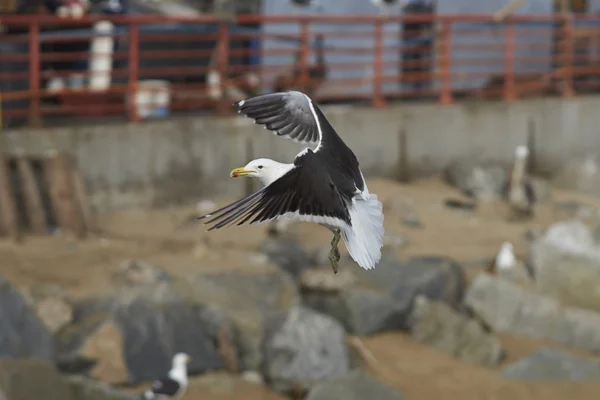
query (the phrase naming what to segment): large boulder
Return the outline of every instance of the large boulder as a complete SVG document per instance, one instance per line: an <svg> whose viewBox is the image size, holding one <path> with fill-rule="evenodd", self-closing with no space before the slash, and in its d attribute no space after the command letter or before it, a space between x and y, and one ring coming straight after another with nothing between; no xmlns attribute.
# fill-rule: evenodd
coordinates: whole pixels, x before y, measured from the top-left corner
<svg viewBox="0 0 600 400"><path fill-rule="evenodd" d="M353 400L363 400L367 399L386 400L402 400L406 397L378 381L369 375L361 371L356 370L343 377L331 379L316 385L309 392L305 400L330 400L334 399Z"/></svg>
<svg viewBox="0 0 600 400"><path fill-rule="evenodd" d="M456 311L444 303L430 300L423 296L417 296L411 317L414 321L412 325L411 336L423 343L461 360L490 367L498 365L504 359L504 351L500 340L484 328L480 322Z"/></svg>
<svg viewBox="0 0 600 400"><path fill-rule="evenodd" d="M445 302L455 308L461 304L464 291L464 278L461 266L453 260L442 257L417 257L405 263L400 262L392 252L386 252L375 270L367 271L343 265L339 274L333 275L329 269L319 269L307 270L301 280L304 301L307 305L340 321L348 332L357 335L369 335L384 331L410 328L409 318L414 298L421 294L431 299Z"/></svg>
<svg viewBox="0 0 600 400"><path fill-rule="evenodd" d="M300 299L294 279L287 273L275 265L269 264L253 265L251 269L243 268L217 269L200 271L189 277L191 291L188 296L199 304L208 304L233 323L235 344L239 361L238 369L259 371L263 361L263 356L261 347L269 319L276 316L285 315L291 307L300 303Z"/></svg>
<svg viewBox="0 0 600 400"><path fill-rule="evenodd" d="M473 281L466 295L465 304L478 316L496 331L548 341L596 352L600 350L600 314L592 311L570 307L565 307L556 299L527 289L510 281L494 277L485 273L480 273Z"/></svg>
<svg viewBox="0 0 600 400"><path fill-rule="evenodd" d="M269 261L277 265L285 271L295 278L298 278L304 270L310 266L311 262L311 257L297 241L287 238L272 238L266 240L261 246L261 252L267 255Z"/></svg>
<svg viewBox="0 0 600 400"><path fill-rule="evenodd" d="M70 387L52 364L46 361L35 359L5 359L0 359L0 398L7 400L32 400L36 399L53 400L72 400Z"/></svg>
<svg viewBox="0 0 600 400"><path fill-rule="evenodd" d="M600 361L579 357L566 352L547 348L543 348L537 352L505 367L502 372L504 377L510 379L528 381L588 381L600 379Z"/></svg>
<svg viewBox="0 0 600 400"><path fill-rule="evenodd" d="M263 373L274 388L280 392L306 391L316 383L323 380L348 374L350 365L349 357L345 342L345 333L343 327L332 318L301 306L297 306L292 308L286 316L269 321L269 329L264 341L264 358Z"/></svg>
<svg viewBox="0 0 600 400"><path fill-rule="evenodd" d="M541 292L556 298L565 304L600 311L600 261L600 247L595 236L594 231L580 221L572 220L573 221L560 222L549 227L543 236L535 241L531 249L530 262L533 268L537 287Z"/></svg>
<svg viewBox="0 0 600 400"><path fill-rule="evenodd" d="M214 324L216 312L205 305L194 302L188 295L193 290L182 282L160 282L155 284L130 287L117 291L106 297L87 299L74 305L74 322L58 333L57 339L62 363L82 358L95 360L95 364L89 373L92 377L110 383L136 383L155 379L164 375L171 366L172 356L178 352L187 352L192 358L190 370L197 372L224 368L224 361L218 351L217 328ZM226 328L227 320L223 315L221 319Z"/></svg>
<svg viewBox="0 0 600 400"><path fill-rule="evenodd" d="M0 319L1 323L0 332L0 356L5 357L28 357L51 361L54 360L54 347L53 338L49 330L40 319L34 310L30 308L25 299L18 290L13 287L4 277L0 276Z"/></svg>
<svg viewBox="0 0 600 400"><path fill-rule="evenodd" d="M444 171L444 177L447 183L456 187L466 194L481 199L498 199L503 195L503 191L509 179L508 169L499 163L474 161L471 160L467 161L456 161L449 164Z"/></svg>

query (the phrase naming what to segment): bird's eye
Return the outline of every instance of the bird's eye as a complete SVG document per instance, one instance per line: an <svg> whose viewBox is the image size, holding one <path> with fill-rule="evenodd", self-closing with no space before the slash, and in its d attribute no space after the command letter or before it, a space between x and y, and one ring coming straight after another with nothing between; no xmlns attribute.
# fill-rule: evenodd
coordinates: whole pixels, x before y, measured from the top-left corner
<svg viewBox="0 0 600 400"><path fill-rule="evenodd" d="M259 164L258 169L263 169L263 167L264 166L260 165Z"/></svg>

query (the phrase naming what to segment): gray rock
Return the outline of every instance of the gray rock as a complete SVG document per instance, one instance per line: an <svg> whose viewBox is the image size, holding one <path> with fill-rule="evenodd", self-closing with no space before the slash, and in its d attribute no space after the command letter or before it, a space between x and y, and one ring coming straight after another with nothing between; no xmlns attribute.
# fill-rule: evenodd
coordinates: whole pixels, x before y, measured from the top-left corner
<svg viewBox="0 0 600 400"><path fill-rule="evenodd" d="M60 285L42 283L44 284L34 285L23 290L22 293L29 305L36 313L47 328L53 334L72 320L72 307L67 297L66 292Z"/></svg>
<svg viewBox="0 0 600 400"><path fill-rule="evenodd" d="M85 358L97 361L89 375L110 383L136 383L155 379L165 375L170 367L172 356L178 352L186 352L192 357L189 369L198 372L224 368L224 363L217 349L217 333L214 326L215 314L207 311L207 306L196 302L187 295L193 290L183 282L162 282L155 285L134 287L120 290L105 298L82 301L75 305L74 322L59 333L57 339L63 362L70 359ZM221 317L225 324L228 319Z"/></svg>
<svg viewBox="0 0 600 400"><path fill-rule="evenodd" d="M502 373L505 378L526 381L573 381L596 380L600 379L600 362L595 360L579 357L572 354L547 348L544 348L531 355L505 367Z"/></svg>
<svg viewBox="0 0 600 400"><path fill-rule="evenodd" d="M135 400L139 399L139 395L127 394L119 391L103 383L92 380L82 376L69 376L65 378L71 390L71 400Z"/></svg>
<svg viewBox="0 0 600 400"><path fill-rule="evenodd" d="M366 271L356 268L352 269L355 279L344 279L349 283L332 290L325 290L321 287L303 287L303 297L306 304L315 309L331 316L341 322L349 333L360 335L368 335L384 331L404 329L409 328L409 317L414 297L420 293L429 298L446 302L454 307L458 307L462 300L464 289L464 279L461 266L450 259L437 257L421 257L415 258L406 263L401 263L392 252L386 252L377 267L371 271ZM318 273L308 270L307 274Z"/></svg>
<svg viewBox="0 0 600 400"><path fill-rule="evenodd" d="M562 306L556 299L527 289L510 281L496 278L488 274L482 273L474 279L466 295L465 304L496 331L545 340L568 346L575 347L591 351L600 351L600 314L587 310Z"/></svg>
<svg viewBox="0 0 600 400"><path fill-rule="evenodd" d="M126 285L134 285L152 284L161 281L167 281L171 279L169 274L161 269L140 260L125 260L119 267L112 276L113 281L117 284Z"/></svg>
<svg viewBox="0 0 600 400"><path fill-rule="evenodd" d="M445 169L444 174L445 180L450 184L458 188L464 193L480 199L497 199L502 197L504 188L508 182L509 176L507 168L499 164L491 162L482 162L481 161L457 161L452 163Z"/></svg>
<svg viewBox="0 0 600 400"><path fill-rule="evenodd" d="M262 352L261 345L266 327L266 321L272 317L286 314L292 306L301 303L297 288L293 279L290 275L278 267L273 265L254 266L251 270L223 270L203 271L189 277L192 290L188 295L197 303L210 305L228 318L233 323L235 344L239 360L239 369L244 370L259 370L262 363Z"/></svg>
<svg viewBox="0 0 600 400"><path fill-rule="evenodd" d="M600 293L597 289L600 284L600 248L592 230L581 222L576 220L556 223L549 228L543 236L534 242L531 248L530 263L533 268L536 281L536 286L541 292L556 298L567 305L600 311Z"/></svg>
<svg viewBox="0 0 600 400"><path fill-rule="evenodd" d="M310 255L294 240L279 238L281 239L269 239L262 244L261 251L267 255L270 261L277 265L285 271L295 278L299 277L303 270L309 267L311 263Z"/></svg>
<svg viewBox="0 0 600 400"><path fill-rule="evenodd" d="M444 303L429 300L423 296L417 296L411 317L414 321L411 331L411 336L425 344L461 360L485 366L496 366L504 359L504 351L499 339L485 330L485 329L478 321L456 311Z"/></svg>
<svg viewBox="0 0 600 400"><path fill-rule="evenodd" d="M330 400L334 399L353 400L363 400L367 399L386 400L402 400L406 397L378 381L369 375L361 371L354 371L343 377L332 379L318 384L313 387L308 394L306 400Z"/></svg>
<svg viewBox="0 0 600 400"><path fill-rule="evenodd" d="M52 364L46 361L33 359L0 359L0 391L6 400L35 400L39 399L50 400L79 400L72 397L71 391L69 386Z"/></svg>
<svg viewBox="0 0 600 400"><path fill-rule="evenodd" d="M275 389L282 392L289 392L297 390L307 390L317 382L330 378L342 376L349 372L349 357L345 342L345 333L343 327L332 318L301 306L292 308L284 318L275 318L269 322L269 329L265 337L264 346L265 357L263 368L263 374Z"/></svg>
<svg viewBox="0 0 600 400"><path fill-rule="evenodd" d="M561 169L554 177L552 182L555 186L560 188L574 190L589 194L596 195L600 194L600 165L598 155L592 154L581 157L572 157Z"/></svg>
<svg viewBox="0 0 600 400"><path fill-rule="evenodd" d="M25 299L18 290L13 287L4 277L0 276L0 319L1 323L0 334L0 356L5 357L28 357L41 359L50 361L54 360L54 342L51 333L36 314L36 312L29 307Z"/></svg>

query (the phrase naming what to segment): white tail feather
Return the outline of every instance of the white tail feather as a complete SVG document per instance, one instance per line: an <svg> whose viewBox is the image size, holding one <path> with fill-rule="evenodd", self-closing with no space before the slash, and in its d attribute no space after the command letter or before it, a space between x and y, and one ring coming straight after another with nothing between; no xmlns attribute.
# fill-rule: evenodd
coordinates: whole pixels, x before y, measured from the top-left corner
<svg viewBox="0 0 600 400"><path fill-rule="evenodd" d="M369 270L375 267L381 258L381 249L383 245L384 226L383 225L384 216L382 212L382 204L378 199L377 195L373 194L367 194L368 198L364 199L357 197L353 206L350 210L350 214L352 226L347 228L342 229L342 235L351 256L362 268Z"/></svg>

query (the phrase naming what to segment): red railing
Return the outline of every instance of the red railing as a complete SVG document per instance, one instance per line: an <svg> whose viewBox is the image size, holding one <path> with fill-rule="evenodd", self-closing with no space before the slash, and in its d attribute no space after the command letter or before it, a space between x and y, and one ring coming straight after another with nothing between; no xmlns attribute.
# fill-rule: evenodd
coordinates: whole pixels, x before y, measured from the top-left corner
<svg viewBox="0 0 600 400"><path fill-rule="evenodd" d="M427 99L449 104L461 99L502 99L508 102L527 97L552 95L571 96L577 93L593 93L600 89L600 16L516 16L495 24L489 15L419 16L238 16L235 22L206 17L178 18L159 16L131 16L87 17L77 20L38 15L0 16L0 25L11 33L0 34L0 91L3 119L38 125L75 116L94 116L123 115L135 122L157 111L151 103L167 105L169 112L212 110L222 114L230 113L232 102L261 91L296 88L307 92L319 102L366 101L377 108L396 100ZM91 51L90 40L109 37L117 44L104 51ZM115 29L109 34L94 34L91 28L96 22L111 21ZM325 38L322 48L313 44L320 33ZM163 100L151 99L155 92L164 93ZM142 94L147 95L150 103L142 103Z"/></svg>

